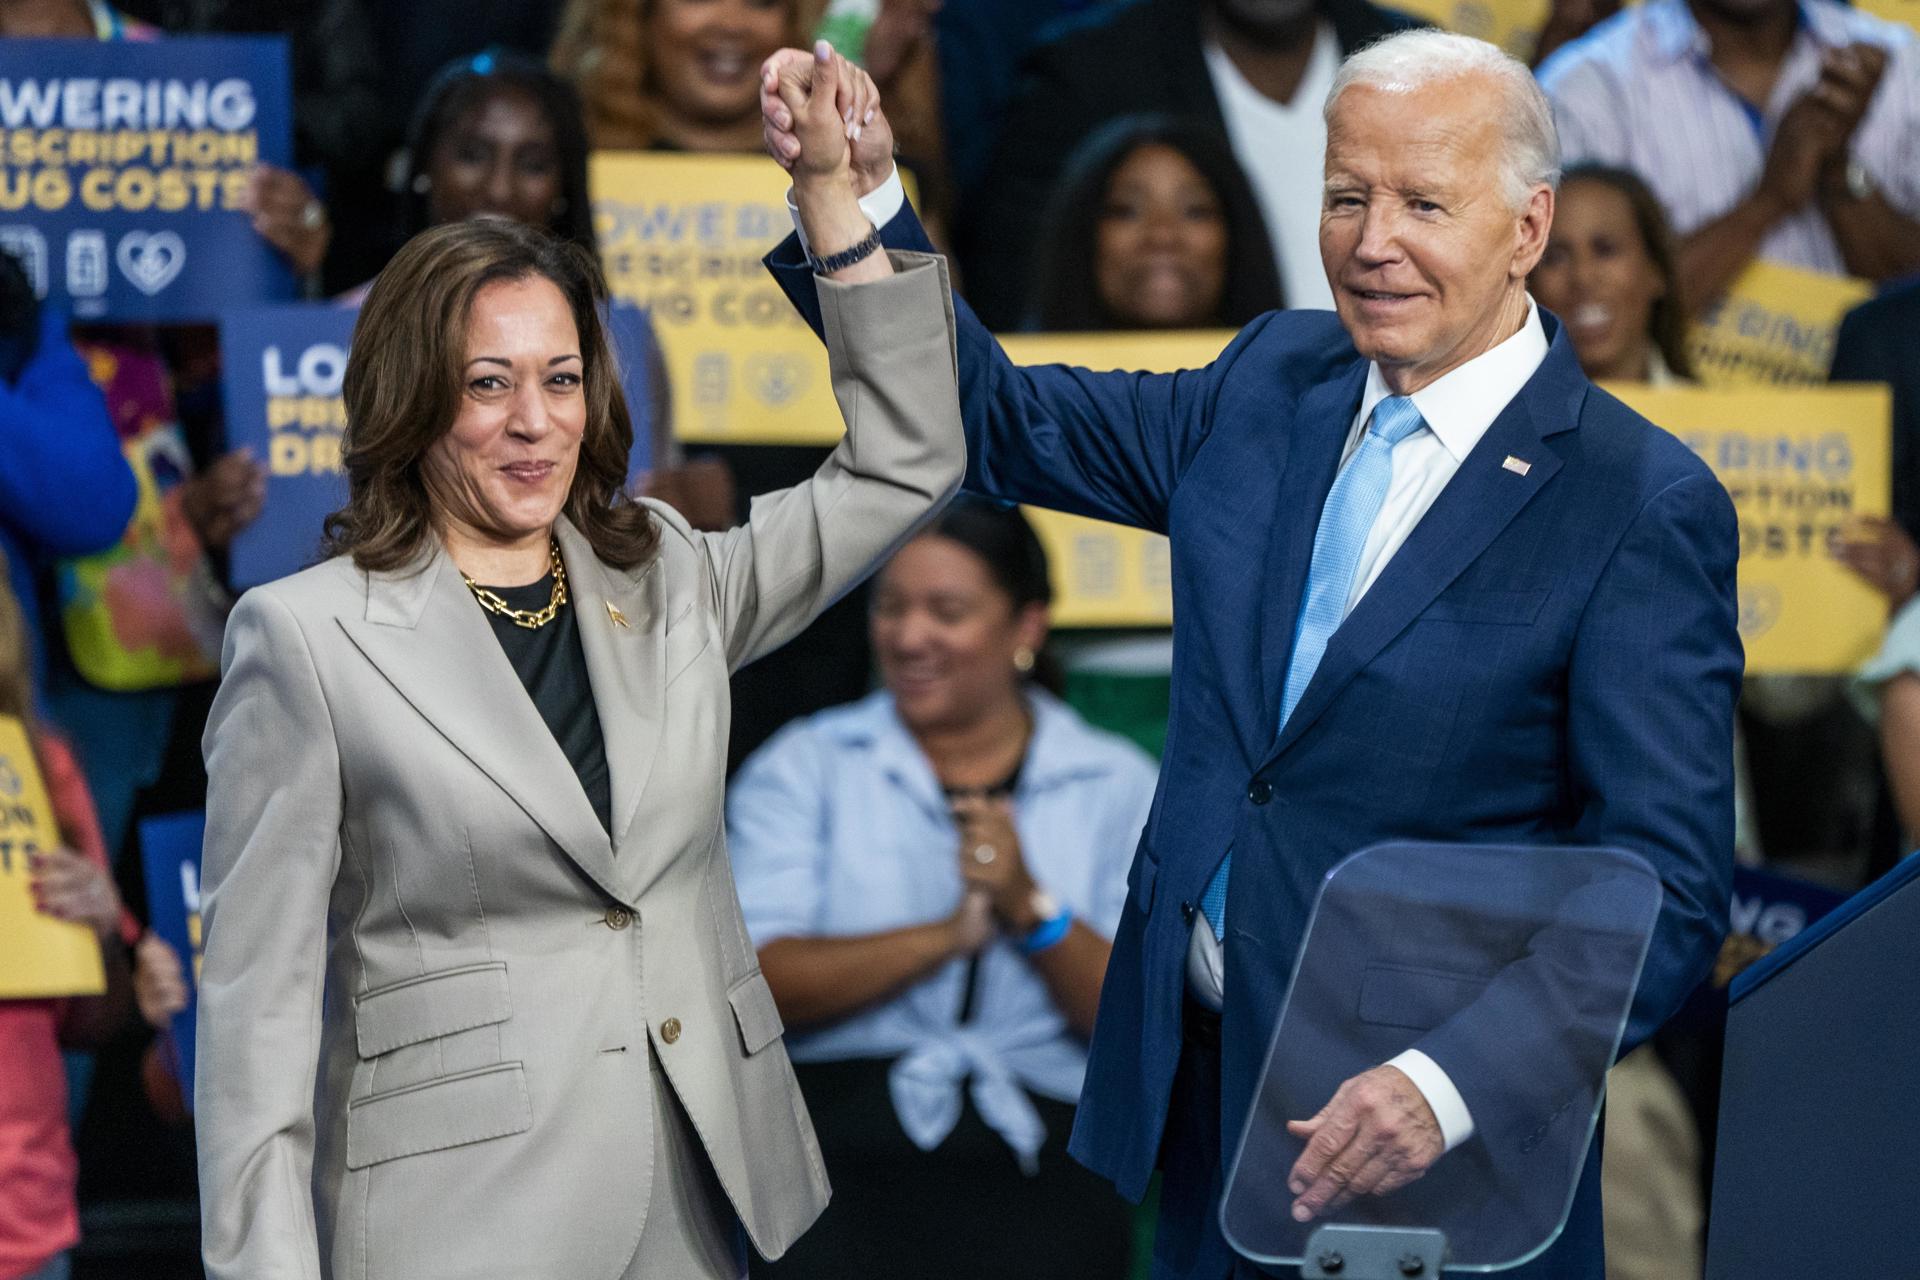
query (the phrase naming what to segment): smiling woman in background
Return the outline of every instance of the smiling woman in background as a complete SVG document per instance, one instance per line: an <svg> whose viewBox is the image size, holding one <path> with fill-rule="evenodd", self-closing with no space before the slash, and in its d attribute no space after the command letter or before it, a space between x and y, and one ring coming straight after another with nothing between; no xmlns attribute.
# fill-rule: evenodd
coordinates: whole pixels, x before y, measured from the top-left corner
<svg viewBox="0 0 1920 1280"><path fill-rule="evenodd" d="M1127 1208L1110 1187L1065 1153L1099 995L1156 769L1130 742L1095 729L1043 687L1050 587L1043 546L1019 511L964 497L897 553L876 579L869 623L884 690L790 724L747 761L730 788L728 815L744 917L783 1017L837 1195L828 1214L794 1253L764 1274L787 1280L851 1275L1010 1280L1124 1276L1130 1244Z"/></svg>
<svg viewBox="0 0 1920 1280"><path fill-rule="evenodd" d="M760 67L777 49L806 43L796 0L568 0L552 50L552 67L578 87L585 104L588 131L595 149L757 152L763 147L758 95Z"/></svg>
<svg viewBox="0 0 1920 1280"><path fill-rule="evenodd" d="M1048 208L1027 328L1049 331L1238 327L1283 304L1270 242L1252 190L1226 142L1202 127L1164 116L1134 116L1115 122L1090 137L1074 156Z"/></svg>
<svg viewBox="0 0 1920 1280"><path fill-rule="evenodd" d="M572 87L538 62L522 54L495 49L448 64L431 81L417 104L409 130L400 195L402 242L430 226L490 213L542 228L597 253L587 178L588 146L580 100Z"/></svg>
<svg viewBox="0 0 1920 1280"><path fill-rule="evenodd" d="M1673 237L1661 206L1644 181L1630 171L1596 165L1571 166L1563 177L1548 245L1528 284L1535 298L1563 321L1585 374L1596 381L1638 382L1667 387L1692 380L1691 362L1686 348L1687 316L1679 290Z"/></svg>

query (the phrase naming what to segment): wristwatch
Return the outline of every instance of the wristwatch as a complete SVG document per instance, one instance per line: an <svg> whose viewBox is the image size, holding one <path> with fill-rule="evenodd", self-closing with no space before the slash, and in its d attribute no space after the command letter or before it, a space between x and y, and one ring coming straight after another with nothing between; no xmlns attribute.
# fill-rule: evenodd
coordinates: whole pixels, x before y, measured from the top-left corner
<svg viewBox="0 0 1920 1280"><path fill-rule="evenodd" d="M1844 170L1844 180L1846 192L1851 199L1861 201L1869 199L1876 192L1871 173L1859 159L1849 155Z"/></svg>
<svg viewBox="0 0 1920 1280"><path fill-rule="evenodd" d="M1029 907L1038 922L1026 935L1018 940L1016 947L1023 954L1032 955L1048 949L1062 940L1071 929L1073 920L1071 912L1061 906L1057 900L1043 889L1035 888L1029 899Z"/></svg>
<svg viewBox="0 0 1920 1280"><path fill-rule="evenodd" d="M1030 895L1028 906L1036 922L1043 924L1053 920L1063 913L1063 909L1058 900L1044 889L1036 887Z"/></svg>
<svg viewBox="0 0 1920 1280"><path fill-rule="evenodd" d="M852 266L866 259L882 247L878 229L869 222L869 236L849 248L823 258L815 256L809 247L806 251L806 258L815 274L824 276Z"/></svg>

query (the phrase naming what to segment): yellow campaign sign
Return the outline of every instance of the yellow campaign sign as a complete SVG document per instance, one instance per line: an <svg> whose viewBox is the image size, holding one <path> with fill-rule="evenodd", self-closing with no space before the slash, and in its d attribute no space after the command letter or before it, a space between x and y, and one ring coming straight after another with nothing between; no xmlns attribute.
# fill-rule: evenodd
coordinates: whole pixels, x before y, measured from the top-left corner
<svg viewBox="0 0 1920 1280"><path fill-rule="evenodd" d="M1724 299L1709 310L1694 327L1689 340L1698 378L1709 387L1750 387L1817 386L1827 380L1839 324L1846 312L1871 296L1871 285L1859 279L1830 276L1758 259L1737 278Z"/></svg>
<svg viewBox="0 0 1920 1280"><path fill-rule="evenodd" d="M1920 32L1920 0L1853 0L1857 8L1889 21L1901 23Z"/></svg>
<svg viewBox="0 0 1920 1280"><path fill-rule="evenodd" d="M1449 31L1475 37L1494 44L1523 61L1530 61L1549 12L1549 0L1402 0L1393 7Z"/></svg>
<svg viewBox="0 0 1920 1280"><path fill-rule="evenodd" d="M1025 510L1048 552L1055 595L1053 622L1059 627L1129 627L1170 625L1172 618L1170 546L1163 535L1036 508ZM1011 359L1019 365L1064 364L1097 370L1121 369L1160 372L1199 367L1211 362L1234 336L1228 331L1095 334L1037 334L1008 337L1001 341Z"/></svg>
<svg viewBox="0 0 1920 1280"><path fill-rule="evenodd" d="M710 443L831 443L844 433L823 350L759 260L793 229L785 201L788 176L764 156L599 152L592 157L590 175L601 254L613 295L648 308L663 350L673 391L676 435L686 441Z"/></svg>
<svg viewBox="0 0 1920 1280"><path fill-rule="evenodd" d="M55 920L38 912L33 905L28 857L35 852L57 849L61 843L48 795L23 725L16 717L0 716L0 999L95 995L106 989L98 939L84 926Z"/></svg>
<svg viewBox="0 0 1920 1280"><path fill-rule="evenodd" d="M1886 601L1832 559L1831 546L1854 517L1888 514L1891 476L1891 394L1883 385L1760 391L1608 386L1637 411L1679 437L1708 463L1733 497L1740 528L1739 621L1749 673L1845 674L1854 670L1875 651L1887 623Z"/></svg>

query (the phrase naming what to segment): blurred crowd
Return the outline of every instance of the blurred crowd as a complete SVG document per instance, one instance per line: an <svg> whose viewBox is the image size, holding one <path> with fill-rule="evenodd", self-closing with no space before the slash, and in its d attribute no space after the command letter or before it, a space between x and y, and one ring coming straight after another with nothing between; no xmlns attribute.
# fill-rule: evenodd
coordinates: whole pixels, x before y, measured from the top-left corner
<svg viewBox="0 0 1920 1280"><path fill-rule="evenodd" d="M293 166L258 170L247 195L254 228L300 276L310 299L354 302L398 245L425 227L480 215L511 218L595 248L587 159L592 151L759 152L758 68L773 51L826 35L877 79L929 228L954 259L957 288L997 331L1232 329L1273 308L1330 306L1318 245L1324 96L1345 53L1422 19L1363 0L272 0L0 0L0 39L162 40L186 34L275 33L289 37L295 129ZM773 1275L846 1275L849 1257L914 1276L1122 1276L1136 1265L1135 1213L1064 1154L1108 946L1152 784L1166 685L1160 636L1049 638L1050 566L1020 514L962 500L796 645L737 677L730 822L737 885L837 1187L833 1208ZM0 546L0 711L28 724L63 846L34 856L38 908L98 934L109 982L98 998L0 1001L0 1278L196 1275L190 1120L163 1029L188 998L184 959L144 926L139 821L199 807L206 787L198 752L229 606L225 551L266 500L263 460L226 445L212 328L68 324L0 254ZM1894 386L1892 516L1855 521L1832 552L1887 602L1883 649L1856 678L1753 678L1743 706L1740 856L1850 891L1913 846L1920 808L1920 41L1911 30L1831 0L1553 0L1533 61L1554 108L1566 166L1550 245L1531 283L1595 380L1668 387L1695 380L1688 333L1756 260L1874 286L1838 330L1832 378ZM1608 1133L1610 1275L1697 1277L1716 1072L1710 1046L1658 1044L1621 1066ZM751 493L809 475L820 450L739 446L683 451L664 370L653 378L651 491L709 529L733 522ZM1072 931L1028 944L1065 907Z"/></svg>

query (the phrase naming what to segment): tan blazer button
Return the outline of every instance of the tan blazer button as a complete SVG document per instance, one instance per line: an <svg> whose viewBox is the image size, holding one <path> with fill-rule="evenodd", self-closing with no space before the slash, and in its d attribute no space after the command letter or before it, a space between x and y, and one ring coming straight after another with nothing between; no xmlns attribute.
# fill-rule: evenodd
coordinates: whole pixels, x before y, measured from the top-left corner
<svg viewBox="0 0 1920 1280"><path fill-rule="evenodd" d="M661 1024L660 1031L661 1037L666 1044L671 1045L677 1042L681 1033L681 1025L677 1018L669 1017Z"/></svg>
<svg viewBox="0 0 1920 1280"><path fill-rule="evenodd" d="M604 916L604 922L611 930L623 930L629 927L633 920L632 912L624 907L616 906L607 909Z"/></svg>

